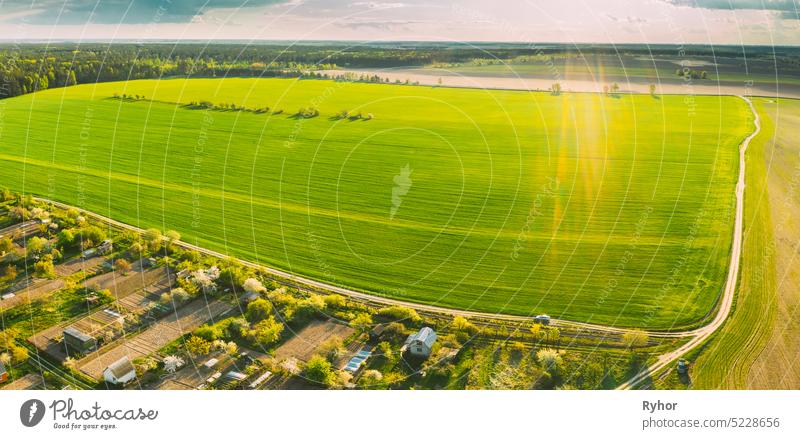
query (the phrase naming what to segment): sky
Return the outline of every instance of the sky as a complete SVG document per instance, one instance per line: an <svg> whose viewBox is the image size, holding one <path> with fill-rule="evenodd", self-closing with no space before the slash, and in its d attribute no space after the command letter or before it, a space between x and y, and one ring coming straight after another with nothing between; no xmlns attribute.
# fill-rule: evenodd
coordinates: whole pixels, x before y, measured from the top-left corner
<svg viewBox="0 0 800 439"><path fill-rule="evenodd" d="M411 40L420 41L509 41L518 42L724 44L800 45L800 0L421 0L5 0L0 0L0 39L11 40L114 40L183 39L204 40L225 39L248 40L344 40L377 41Z"/></svg>

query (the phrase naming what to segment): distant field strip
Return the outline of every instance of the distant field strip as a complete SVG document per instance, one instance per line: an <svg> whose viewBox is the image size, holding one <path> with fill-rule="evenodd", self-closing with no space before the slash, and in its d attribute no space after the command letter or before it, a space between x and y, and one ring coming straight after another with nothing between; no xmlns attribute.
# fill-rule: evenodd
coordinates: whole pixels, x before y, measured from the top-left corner
<svg viewBox="0 0 800 439"><path fill-rule="evenodd" d="M730 248L738 144L748 133L750 113L741 100L731 97L565 95L275 79L192 79L99 84L47 91L5 101L6 123L0 135L0 185L85 208L136 226L179 230L188 242L323 281L394 298L465 309L526 315L545 312L559 318L596 323L664 329L692 324L707 316L720 292ZM191 109L179 104L202 100L271 109L269 114ZM321 115L310 120L292 116L299 108L317 106ZM334 116L341 111L375 115L372 120L340 120ZM111 98L115 93L145 95L145 100L127 101Z"/></svg>
<svg viewBox="0 0 800 439"><path fill-rule="evenodd" d="M797 249L800 224L797 219L798 205L797 183L800 179L800 149L797 145L800 101L787 99L754 99L761 118L763 131L752 143L753 150L749 152L746 223L741 276L735 311L722 329L696 357L694 387L706 389L796 389L800 383L800 375L795 367L799 351L800 327L797 322L798 302Z"/></svg>

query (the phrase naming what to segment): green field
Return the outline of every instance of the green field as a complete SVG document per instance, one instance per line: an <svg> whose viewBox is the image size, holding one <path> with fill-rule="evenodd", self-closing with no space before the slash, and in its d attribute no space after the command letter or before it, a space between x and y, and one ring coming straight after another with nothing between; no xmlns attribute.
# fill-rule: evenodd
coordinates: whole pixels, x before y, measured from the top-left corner
<svg viewBox="0 0 800 439"><path fill-rule="evenodd" d="M179 79L75 86L0 101L0 185L84 207L134 225L181 231L184 240L324 281L397 298L461 308L521 314L548 313L556 317L609 324L663 328L688 325L702 319L714 305L723 281L730 245L738 144L752 129L748 107L736 97L703 96L689 102L682 96L623 96L616 98L590 94L550 94L273 79ZM270 113L196 110L178 104L198 100L270 108ZM338 120L333 116L341 110L374 114L374 120ZM300 107L318 106L321 116L305 120L292 116ZM134 102L111 98L115 93L142 94L148 99Z"/></svg>
<svg viewBox="0 0 800 439"><path fill-rule="evenodd" d="M694 388L717 389L797 389L799 377L794 368L798 351L798 325L795 316L798 291L798 278L796 266L798 234L796 187L800 170L800 160L796 143L800 118L800 101L788 99L755 99L754 103L761 119L762 131L751 143L748 157L745 223L742 267L735 310L722 328L694 357Z"/></svg>

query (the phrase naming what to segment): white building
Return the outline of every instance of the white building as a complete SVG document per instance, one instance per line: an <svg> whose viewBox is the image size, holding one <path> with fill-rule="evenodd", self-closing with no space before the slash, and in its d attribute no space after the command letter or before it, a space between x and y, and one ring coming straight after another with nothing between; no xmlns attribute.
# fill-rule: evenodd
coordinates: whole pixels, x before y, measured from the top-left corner
<svg viewBox="0 0 800 439"><path fill-rule="evenodd" d="M421 357L429 357L433 346L437 338L435 331L429 327L424 327L416 333L409 335L404 345L404 350L408 351L410 354Z"/></svg>
<svg viewBox="0 0 800 439"><path fill-rule="evenodd" d="M134 366L126 355L115 362L111 364L104 370L103 375L106 382L113 384L125 384L136 378L136 372Z"/></svg>

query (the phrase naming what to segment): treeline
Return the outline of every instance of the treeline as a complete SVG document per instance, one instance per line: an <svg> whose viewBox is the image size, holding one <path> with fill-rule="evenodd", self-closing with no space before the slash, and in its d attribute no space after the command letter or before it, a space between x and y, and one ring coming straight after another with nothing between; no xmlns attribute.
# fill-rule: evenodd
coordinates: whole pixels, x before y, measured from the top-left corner
<svg viewBox="0 0 800 439"><path fill-rule="evenodd" d="M715 46L712 51L708 46L640 45L615 46L579 45L476 44L468 46L443 43L376 43L352 46L332 43L309 43L297 47L278 44L173 44L159 43L137 44L66 43L51 45L36 44L14 45L0 45L0 98L19 95L45 89L87 83L168 77L213 77L228 76L287 77L327 77L316 72L340 67L361 68L379 68L493 62L512 60L585 56L589 54L675 55L679 49L685 55L713 55L719 57L742 57L744 49L748 59L771 59L780 67L796 67L800 58L800 49L783 47L774 48L756 47ZM382 82L379 77L356 79L365 82Z"/></svg>
<svg viewBox="0 0 800 439"><path fill-rule="evenodd" d="M172 77L260 76L269 77L280 76L293 77L302 76L319 69L335 69L337 65L325 62L305 61L315 59L311 55L300 57L290 54L284 54L274 47L267 50L255 50L229 45L206 47L190 44L176 46L155 44L143 46L132 45L60 45L47 47L42 45L0 46L0 98L11 97L46 89L88 83Z"/></svg>

